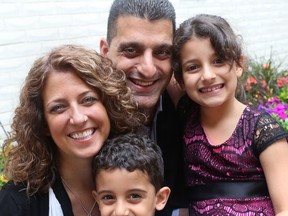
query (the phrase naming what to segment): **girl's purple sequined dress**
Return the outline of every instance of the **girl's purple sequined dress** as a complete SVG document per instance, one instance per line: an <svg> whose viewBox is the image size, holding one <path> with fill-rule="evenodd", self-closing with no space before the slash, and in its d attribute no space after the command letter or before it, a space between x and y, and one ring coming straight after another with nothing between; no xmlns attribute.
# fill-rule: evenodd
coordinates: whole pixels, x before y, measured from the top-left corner
<svg viewBox="0 0 288 216"><path fill-rule="evenodd" d="M198 115L190 115L186 124L183 137L184 143L184 154L187 179L187 183L188 187L194 187L198 185L206 186L212 183L231 182L251 182L256 184L260 182L265 182L265 177L259 159L259 154L268 146L278 140L286 137L287 140L288 135L270 115L266 113L246 107L231 137L223 144L216 146L211 146L197 118ZM198 201L190 201L189 211L189 215L236 215L240 216L261 215L275 215L273 209L272 203L269 196L259 196L261 197L239 198L211 198ZM193 194L193 188L191 188L190 193Z"/></svg>

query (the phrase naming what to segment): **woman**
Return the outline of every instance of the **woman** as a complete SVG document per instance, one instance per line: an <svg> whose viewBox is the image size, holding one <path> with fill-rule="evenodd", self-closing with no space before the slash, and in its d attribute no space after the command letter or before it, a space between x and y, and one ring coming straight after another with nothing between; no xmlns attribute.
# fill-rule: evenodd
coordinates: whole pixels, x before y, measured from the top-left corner
<svg viewBox="0 0 288 216"><path fill-rule="evenodd" d="M12 136L4 142L4 150L9 149L9 154L6 160L6 177L11 181L0 191L0 209L1 215L48 215L75 215L79 216L100 215L94 199L91 192L94 188L92 176L92 159L98 152L107 138L117 134L135 130L141 117L137 112L137 106L131 101L130 90L126 86L126 78L123 72L112 69L110 60L102 57L94 51L79 46L67 45L55 49L43 57L36 60L27 77L21 92L19 105L16 110L12 125Z"/></svg>

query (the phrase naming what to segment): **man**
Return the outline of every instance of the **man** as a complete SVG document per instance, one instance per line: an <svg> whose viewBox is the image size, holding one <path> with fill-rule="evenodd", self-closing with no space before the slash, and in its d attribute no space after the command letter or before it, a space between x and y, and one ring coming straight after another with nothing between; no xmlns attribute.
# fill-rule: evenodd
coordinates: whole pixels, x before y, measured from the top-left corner
<svg viewBox="0 0 288 216"><path fill-rule="evenodd" d="M172 76L172 47L173 37L175 30L175 11L173 5L167 0L115 0L111 7L108 20L107 39L100 40L100 52L111 59L115 67L124 71L127 76L127 84L132 90L134 99L138 102L140 110L147 115L149 119L145 123L145 130L149 135L161 148L164 161L164 183L171 188L171 196L165 209L155 215L171 216L174 209L185 207L185 199L182 188L184 184L184 178L182 161L183 160L181 143L179 137L175 110L172 102L168 94L165 90ZM178 215L176 210L172 215Z"/></svg>

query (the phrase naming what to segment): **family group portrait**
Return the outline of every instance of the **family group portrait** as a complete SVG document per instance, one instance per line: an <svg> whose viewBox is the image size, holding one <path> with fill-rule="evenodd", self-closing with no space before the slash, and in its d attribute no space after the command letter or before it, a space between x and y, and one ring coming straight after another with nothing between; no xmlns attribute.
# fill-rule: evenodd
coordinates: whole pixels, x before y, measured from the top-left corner
<svg viewBox="0 0 288 216"><path fill-rule="evenodd" d="M0 136L0 216L288 216L288 28L283 24L288 22L288 3L284 0L231 1L225 0L93 0L89 1L67 0L3 0L0 4Z"/></svg>

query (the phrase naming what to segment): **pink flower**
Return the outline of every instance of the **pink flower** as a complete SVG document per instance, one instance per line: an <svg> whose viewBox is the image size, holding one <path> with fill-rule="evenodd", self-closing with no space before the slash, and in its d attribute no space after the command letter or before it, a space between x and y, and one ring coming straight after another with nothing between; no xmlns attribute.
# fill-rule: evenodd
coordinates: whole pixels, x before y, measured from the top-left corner
<svg viewBox="0 0 288 216"><path fill-rule="evenodd" d="M283 87L284 85L288 85L288 78L284 77L279 78L277 79L277 83L278 87Z"/></svg>
<svg viewBox="0 0 288 216"><path fill-rule="evenodd" d="M249 77L246 82L248 84L257 84L257 80L253 77Z"/></svg>
<svg viewBox="0 0 288 216"><path fill-rule="evenodd" d="M262 87L266 87L267 86L267 82L264 80L263 79L260 83Z"/></svg>
<svg viewBox="0 0 288 216"><path fill-rule="evenodd" d="M269 69L270 68L270 64L265 64L261 67L264 69Z"/></svg>

